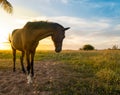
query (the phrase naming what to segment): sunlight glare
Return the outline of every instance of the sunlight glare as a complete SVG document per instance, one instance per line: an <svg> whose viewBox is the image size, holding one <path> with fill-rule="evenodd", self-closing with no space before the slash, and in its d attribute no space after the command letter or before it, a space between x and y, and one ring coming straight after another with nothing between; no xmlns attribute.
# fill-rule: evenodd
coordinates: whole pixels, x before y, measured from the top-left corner
<svg viewBox="0 0 120 95"><path fill-rule="evenodd" d="M7 43L0 43L0 50L10 50L11 48L10 44L6 42Z"/></svg>

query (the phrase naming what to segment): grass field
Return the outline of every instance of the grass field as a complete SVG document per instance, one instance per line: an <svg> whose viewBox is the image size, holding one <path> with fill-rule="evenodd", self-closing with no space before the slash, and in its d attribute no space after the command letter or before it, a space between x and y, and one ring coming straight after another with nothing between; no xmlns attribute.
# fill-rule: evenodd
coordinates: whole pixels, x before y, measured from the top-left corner
<svg viewBox="0 0 120 95"><path fill-rule="evenodd" d="M39 65L38 61L43 62L50 62L55 64L57 66L53 67L55 70L56 71L58 70L60 74L59 73L60 77L58 75L58 78L50 79L53 81L49 81L43 86L42 86L38 83L36 88L35 88L37 92L44 91L48 91L52 93L52 94L49 95L120 95L120 51L118 50L106 50L102 51L63 51L59 54L55 53L52 51L37 51L35 57L35 63ZM12 55L11 51L0 51L0 71L7 70L12 70ZM19 60L20 52L18 52L17 59L17 63ZM20 64L17 64L17 68L19 69L20 68ZM47 86L49 83L49 87Z"/></svg>

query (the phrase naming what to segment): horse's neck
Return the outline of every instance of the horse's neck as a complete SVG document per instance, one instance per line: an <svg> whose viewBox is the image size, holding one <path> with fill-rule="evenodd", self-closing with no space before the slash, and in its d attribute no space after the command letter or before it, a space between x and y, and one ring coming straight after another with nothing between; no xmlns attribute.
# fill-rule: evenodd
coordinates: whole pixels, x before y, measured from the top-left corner
<svg viewBox="0 0 120 95"><path fill-rule="evenodd" d="M47 32L49 33L46 33L40 36L39 39L40 40L52 35L52 32Z"/></svg>
<svg viewBox="0 0 120 95"><path fill-rule="evenodd" d="M36 41L38 41L47 37L52 35L53 32L50 31L40 34L36 37Z"/></svg>

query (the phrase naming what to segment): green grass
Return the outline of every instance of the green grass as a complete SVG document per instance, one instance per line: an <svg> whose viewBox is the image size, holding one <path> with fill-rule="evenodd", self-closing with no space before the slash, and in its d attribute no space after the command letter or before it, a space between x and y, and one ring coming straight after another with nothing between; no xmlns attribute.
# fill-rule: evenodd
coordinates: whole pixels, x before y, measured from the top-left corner
<svg viewBox="0 0 120 95"><path fill-rule="evenodd" d="M51 89L45 86L45 87L38 88L38 90L44 90L53 91L55 95L119 95L120 93L120 51L118 50L106 50L104 51L64 51L59 54L55 53L52 51L37 51L35 56L35 60L38 61L50 61L58 63L62 64L61 65L58 69L63 70L63 76L65 76L60 79L62 80L53 80L55 81L51 83L52 85ZM0 51L0 60L1 64L0 65L0 69L10 68L12 64L11 65L7 65L3 62L6 61L6 63L8 63L12 62L12 53L9 51ZM20 54L18 51L17 59L19 58Z"/></svg>

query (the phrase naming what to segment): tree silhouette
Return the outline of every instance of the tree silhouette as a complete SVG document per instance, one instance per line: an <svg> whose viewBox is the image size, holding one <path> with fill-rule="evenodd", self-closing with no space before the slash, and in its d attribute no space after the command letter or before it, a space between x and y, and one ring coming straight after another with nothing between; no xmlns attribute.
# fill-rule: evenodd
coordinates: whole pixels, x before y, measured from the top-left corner
<svg viewBox="0 0 120 95"><path fill-rule="evenodd" d="M0 0L0 4L7 13L12 13L13 12L13 8L11 4L6 0Z"/></svg>
<svg viewBox="0 0 120 95"><path fill-rule="evenodd" d="M112 49L115 50L119 49L118 46L119 45L113 45Z"/></svg>

